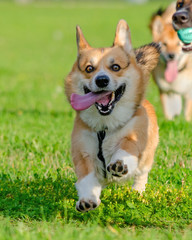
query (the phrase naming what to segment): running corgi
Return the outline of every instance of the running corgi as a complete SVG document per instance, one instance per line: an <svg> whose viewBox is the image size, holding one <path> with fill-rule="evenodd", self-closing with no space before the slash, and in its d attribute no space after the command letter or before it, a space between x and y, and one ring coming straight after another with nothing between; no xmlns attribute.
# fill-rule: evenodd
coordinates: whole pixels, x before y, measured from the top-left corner
<svg viewBox="0 0 192 240"><path fill-rule="evenodd" d="M186 121L190 121L192 118L192 54L185 54L182 50L182 45L177 35L172 26L172 16L175 11L175 3L172 3L166 10L162 12L158 11L157 15L153 16L152 20L150 24L152 32L153 40L155 42L161 42L162 45L160 58L159 62L157 66L153 72L153 77L158 87L160 92L160 96L164 112L165 117L170 120L174 119L175 116L180 115L182 108L182 97L184 97L185 103L185 107L184 112Z"/></svg>
<svg viewBox="0 0 192 240"><path fill-rule="evenodd" d="M92 48L85 39L79 26L77 26L77 39L78 55L75 63L65 82L65 88L66 94L72 106L76 111L76 117L72 137L72 157L76 173L78 180L76 184L76 188L78 192L79 199L75 206L78 211L85 212L94 209L99 206L101 190L111 182L118 181L124 181L131 177L134 177L134 183L133 188L140 192L144 191L150 169L151 169L156 148L158 144L158 126L155 112L152 106L144 97L146 88L150 73L154 68L158 61L160 49L159 45L154 43L147 45L135 50L132 49L130 31L126 21L120 20L117 26L115 39L112 47L106 48Z"/></svg>

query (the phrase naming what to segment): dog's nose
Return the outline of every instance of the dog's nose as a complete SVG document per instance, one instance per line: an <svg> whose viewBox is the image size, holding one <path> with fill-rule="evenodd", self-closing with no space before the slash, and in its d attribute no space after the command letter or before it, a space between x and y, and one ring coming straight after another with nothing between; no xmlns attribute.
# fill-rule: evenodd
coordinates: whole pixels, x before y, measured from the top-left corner
<svg viewBox="0 0 192 240"><path fill-rule="evenodd" d="M173 16L172 19L175 24L184 24L188 22L189 20L189 15L187 11L178 11L180 12L176 12Z"/></svg>
<svg viewBox="0 0 192 240"><path fill-rule="evenodd" d="M169 53L168 56L169 59L172 60L175 58L175 54L173 53Z"/></svg>
<svg viewBox="0 0 192 240"><path fill-rule="evenodd" d="M96 85L100 88L102 88L106 87L109 83L110 79L109 78L107 75L101 75L97 77L95 81Z"/></svg>

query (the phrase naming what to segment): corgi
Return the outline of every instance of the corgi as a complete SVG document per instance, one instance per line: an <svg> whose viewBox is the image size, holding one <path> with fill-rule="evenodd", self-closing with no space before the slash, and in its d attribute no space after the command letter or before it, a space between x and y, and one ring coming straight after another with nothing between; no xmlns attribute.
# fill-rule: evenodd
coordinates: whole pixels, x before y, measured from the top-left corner
<svg viewBox="0 0 192 240"><path fill-rule="evenodd" d="M91 48L78 25L76 30L78 54L77 59L65 82L65 89L67 97L72 106L76 111L76 116L72 136L72 157L77 177L76 187L79 199L76 204L76 209L81 212L85 212L97 208L101 202L100 195L103 188L112 182L125 181L131 177L134 177L134 183L133 188L140 192L144 191L150 169L151 169L156 148L158 144L158 126L155 112L152 106L144 97L147 84L151 71L157 64L160 52L160 48L158 44L153 43L134 50L131 41L130 31L126 21L120 20L117 26L116 33L113 46L106 48Z"/></svg>
<svg viewBox="0 0 192 240"><path fill-rule="evenodd" d="M161 50L160 59L157 65L152 74L155 81L159 89L160 93L160 97L165 117L169 120L173 120L175 116L180 115L182 110L182 97L184 98L185 104L184 110L185 118L189 122L192 118L192 55L186 54L182 51L182 45L177 35L172 26L172 16L175 11L175 3L173 3L163 12L158 11L157 15L153 16L152 20L150 24L152 32L153 40L155 42L161 42Z"/></svg>
<svg viewBox="0 0 192 240"><path fill-rule="evenodd" d="M176 12L173 14L172 19L173 26L176 31L178 31L181 29L192 28L192 0L177 0L176 7ZM189 43L185 44L184 42L182 49L186 52L191 52L192 50L192 43Z"/></svg>

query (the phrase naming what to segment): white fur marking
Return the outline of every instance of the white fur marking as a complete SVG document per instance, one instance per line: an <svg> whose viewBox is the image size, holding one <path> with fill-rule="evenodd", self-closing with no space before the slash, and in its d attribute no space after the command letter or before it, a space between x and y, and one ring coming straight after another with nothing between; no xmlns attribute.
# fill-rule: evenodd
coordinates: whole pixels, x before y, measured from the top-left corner
<svg viewBox="0 0 192 240"><path fill-rule="evenodd" d="M145 173L139 176L135 176L134 183L132 187L132 188L141 193L141 192L145 191L145 185L147 184L148 178L148 173L149 172Z"/></svg>
<svg viewBox="0 0 192 240"><path fill-rule="evenodd" d="M102 187L101 186L96 177L94 172L92 172L85 177L79 182L76 183L76 188L78 192L79 199L81 200L81 199L85 200L90 201L90 200L98 204L100 203L100 199L99 199L101 192Z"/></svg>
<svg viewBox="0 0 192 240"><path fill-rule="evenodd" d="M180 115L182 108L182 100L180 95L171 93L172 94L164 94L164 102L163 100L164 105L164 109L166 113L166 115L169 120L172 120L176 115Z"/></svg>

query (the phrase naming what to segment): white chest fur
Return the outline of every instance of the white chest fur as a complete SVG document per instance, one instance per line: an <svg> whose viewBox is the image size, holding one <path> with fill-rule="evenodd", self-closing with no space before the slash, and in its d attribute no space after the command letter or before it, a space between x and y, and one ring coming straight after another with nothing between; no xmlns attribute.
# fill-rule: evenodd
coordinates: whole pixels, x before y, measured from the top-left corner
<svg viewBox="0 0 192 240"><path fill-rule="evenodd" d="M121 141L124 137L128 135L132 132L135 122L137 118L135 117L134 117L122 128L115 131L110 132L106 130L105 133L105 137L103 141L102 142L102 154L104 158L105 163L106 167L110 162L112 158L113 155L119 150ZM99 148L99 142L97 133L91 131L86 130L82 131L82 135L81 140L83 144L85 153L90 156L90 160L93 161L95 167L96 173L100 181L108 183L108 182L112 181L112 176L106 171L107 173L107 177L108 178L104 179L104 174L103 169L105 171L103 162L98 158Z"/></svg>

